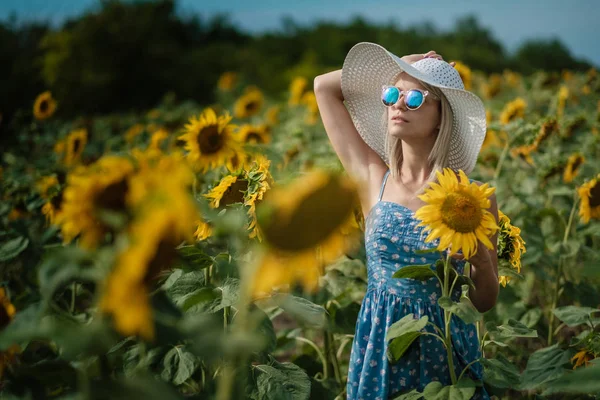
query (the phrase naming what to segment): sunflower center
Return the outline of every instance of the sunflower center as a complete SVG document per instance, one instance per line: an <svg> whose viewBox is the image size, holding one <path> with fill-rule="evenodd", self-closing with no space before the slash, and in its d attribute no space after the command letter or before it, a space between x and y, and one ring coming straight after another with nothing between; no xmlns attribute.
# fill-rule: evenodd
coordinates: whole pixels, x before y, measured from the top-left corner
<svg viewBox="0 0 600 400"><path fill-rule="evenodd" d="M111 210L112 211L119 211L125 209L125 200L126 194L128 190L128 183L125 178L109 185L96 196L95 200L95 204L98 208Z"/></svg>
<svg viewBox="0 0 600 400"><path fill-rule="evenodd" d="M40 104L39 108L41 112L46 112L49 108L49 104L48 100L44 100L40 102Z"/></svg>
<svg viewBox="0 0 600 400"><path fill-rule="evenodd" d="M206 127L201 130L198 136L198 143L200 150L201 154L212 154L216 153L223 147L224 141L224 137L219 132L217 125L212 125Z"/></svg>
<svg viewBox="0 0 600 400"><path fill-rule="evenodd" d="M246 138L246 142L249 143L263 143L262 137L257 133L255 132L251 132L247 134Z"/></svg>
<svg viewBox="0 0 600 400"><path fill-rule="evenodd" d="M247 103L246 103L244 108L247 113L251 113L257 110L258 108L258 103L255 101L251 101Z"/></svg>
<svg viewBox="0 0 600 400"><path fill-rule="evenodd" d="M220 207L224 207L236 203L242 203L244 200L244 193L248 188L248 181L244 180L237 180L224 192L223 196L220 201Z"/></svg>
<svg viewBox="0 0 600 400"><path fill-rule="evenodd" d="M76 154L77 154L79 149L80 149L81 144L81 140L78 138L73 141L73 153Z"/></svg>
<svg viewBox="0 0 600 400"><path fill-rule="evenodd" d="M483 215L478 203L474 197L464 192L455 192L449 194L442 205L441 209L442 219L445 224L456 231L462 233L469 233L474 232L481 222Z"/></svg>
<svg viewBox="0 0 600 400"><path fill-rule="evenodd" d="M291 216L288 221L281 221L278 217L276 211L263 231L265 239L275 247L288 252L298 252L309 249L321 244L345 222L354 209L355 197L347 188L343 187L337 179L333 179L327 184L315 190L303 199L295 210L291 210Z"/></svg>
<svg viewBox="0 0 600 400"><path fill-rule="evenodd" d="M577 171L577 170L579 167L583 162L583 158L581 157L577 157L574 161L571 168L573 172Z"/></svg>
<svg viewBox="0 0 600 400"><path fill-rule="evenodd" d="M598 182L591 188L590 192L589 205L592 208L600 206L600 182Z"/></svg>

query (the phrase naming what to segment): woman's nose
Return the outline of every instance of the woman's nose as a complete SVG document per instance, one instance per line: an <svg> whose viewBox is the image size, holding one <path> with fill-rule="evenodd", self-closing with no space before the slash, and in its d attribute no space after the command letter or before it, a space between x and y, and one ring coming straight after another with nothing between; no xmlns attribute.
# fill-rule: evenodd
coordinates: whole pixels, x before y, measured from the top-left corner
<svg viewBox="0 0 600 400"><path fill-rule="evenodd" d="M406 105L404 99L405 96L402 93L399 97L398 101L393 105L392 104L392 108L402 110L406 110Z"/></svg>

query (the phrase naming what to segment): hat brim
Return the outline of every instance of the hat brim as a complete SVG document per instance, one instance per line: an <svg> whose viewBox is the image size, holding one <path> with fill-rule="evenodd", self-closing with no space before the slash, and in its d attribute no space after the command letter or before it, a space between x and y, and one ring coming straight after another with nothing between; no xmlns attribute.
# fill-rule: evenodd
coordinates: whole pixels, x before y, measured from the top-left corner
<svg viewBox="0 0 600 400"><path fill-rule="evenodd" d="M457 170L462 170L469 174L474 167L486 133L486 116L485 107L479 97L469 91L443 86L391 53L381 46L374 43L363 42L355 45L348 53L343 63L341 85L346 106L359 133L365 142L389 165L389 158L385 147L387 132L387 122L383 117L387 109L380 100L382 84L393 84L392 80L402 72L428 84L439 88L446 97L453 111L453 131L448 150L448 167Z"/></svg>

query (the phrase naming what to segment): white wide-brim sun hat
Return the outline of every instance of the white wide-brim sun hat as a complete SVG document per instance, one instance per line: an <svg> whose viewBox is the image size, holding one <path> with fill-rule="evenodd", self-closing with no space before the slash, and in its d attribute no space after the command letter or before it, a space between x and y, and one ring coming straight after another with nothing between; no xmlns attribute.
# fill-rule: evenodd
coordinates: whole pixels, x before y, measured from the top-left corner
<svg viewBox="0 0 600 400"><path fill-rule="evenodd" d="M388 155L386 151L387 122L384 116L386 109L381 100L382 85L392 85L402 71L423 82L439 88L447 99L453 112L453 123L452 134L448 150L449 157L447 166L455 170L463 170L467 175L473 170L486 133L486 110L480 98L474 94L464 89L464 85L457 70L446 62L432 58L425 58L412 64L407 63L378 44L365 42L361 42L352 47L345 59L342 69L342 91L347 108L358 131L365 142L389 165Z"/></svg>

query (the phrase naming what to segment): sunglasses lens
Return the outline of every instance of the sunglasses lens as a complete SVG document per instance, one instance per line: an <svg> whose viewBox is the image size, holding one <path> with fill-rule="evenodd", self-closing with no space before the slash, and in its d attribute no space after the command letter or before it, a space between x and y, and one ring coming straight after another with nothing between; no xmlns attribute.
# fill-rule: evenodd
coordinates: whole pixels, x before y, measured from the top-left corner
<svg viewBox="0 0 600 400"><path fill-rule="evenodd" d="M419 91L413 90L411 90L406 94L405 101L407 108L412 108L410 109L418 108L423 102L424 98L423 94Z"/></svg>
<svg viewBox="0 0 600 400"><path fill-rule="evenodd" d="M389 106L390 106L394 104L398 101L399 95L399 90L395 87L387 87L383 89L382 94L382 101L384 105Z"/></svg>

